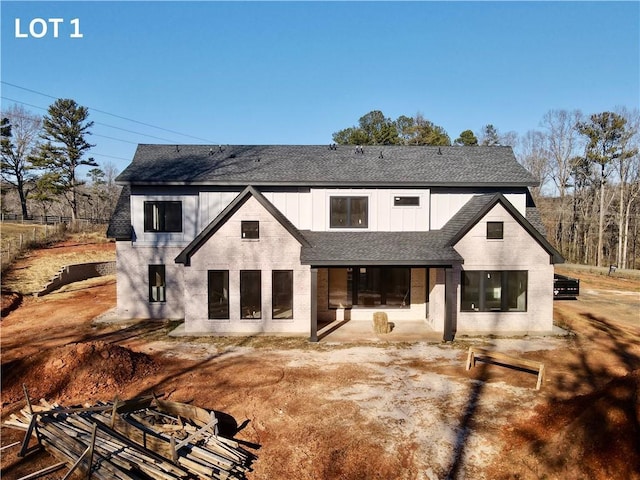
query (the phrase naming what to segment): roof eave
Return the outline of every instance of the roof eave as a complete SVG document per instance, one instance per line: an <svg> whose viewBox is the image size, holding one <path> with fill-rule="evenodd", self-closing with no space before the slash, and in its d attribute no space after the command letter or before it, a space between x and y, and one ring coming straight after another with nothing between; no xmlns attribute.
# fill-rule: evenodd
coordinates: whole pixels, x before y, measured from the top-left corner
<svg viewBox="0 0 640 480"><path fill-rule="evenodd" d="M525 188L538 186L538 182L453 182L449 181L445 182L418 182L414 181L392 182L373 182L315 181L311 182L293 181L273 181L257 182L253 181L249 184L257 188L268 187L350 187L373 188L420 188L443 187L466 187L489 188ZM144 186L209 186L232 187L246 187L248 182L223 181L139 181L131 180L127 181L121 180L115 183L123 186L127 185Z"/></svg>

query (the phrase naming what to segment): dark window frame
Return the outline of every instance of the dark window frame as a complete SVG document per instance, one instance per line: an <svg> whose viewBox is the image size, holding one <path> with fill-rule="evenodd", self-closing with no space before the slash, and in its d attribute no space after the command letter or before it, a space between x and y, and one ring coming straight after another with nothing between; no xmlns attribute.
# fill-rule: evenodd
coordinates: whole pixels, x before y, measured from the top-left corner
<svg viewBox="0 0 640 480"><path fill-rule="evenodd" d="M460 312L528 312L528 270L462 270L461 279ZM518 307L519 296L524 293L524 306ZM500 293L500 298L494 296L497 289Z"/></svg>
<svg viewBox="0 0 640 480"><path fill-rule="evenodd" d="M407 308L411 306L411 297L412 279L410 267L402 267L356 266L354 267L345 267L346 273L346 290L345 294L336 295L332 288L335 283L332 279L333 274L342 269L330 268L328 274L328 308L332 309L339 308L349 308L361 306L374 308ZM407 289L400 292L394 291L399 284L392 281L392 277L396 277L399 275L406 277L403 287ZM345 304L338 305L331 302L332 292L337 297L344 298Z"/></svg>
<svg viewBox="0 0 640 480"><path fill-rule="evenodd" d="M394 198L394 207L420 207L420 196L413 195L409 195L405 196L396 195Z"/></svg>
<svg viewBox="0 0 640 480"><path fill-rule="evenodd" d="M493 240L500 240L504 239L504 222L500 221L488 221L486 225L486 238Z"/></svg>
<svg viewBox="0 0 640 480"><path fill-rule="evenodd" d="M241 239L260 239L260 228L259 221L250 221L246 220L241 222Z"/></svg>
<svg viewBox="0 0 640 480"><path fill-rule="evenodd" d="M293 270L272 270L272 318L278 320L293 319L294 292L293 281ZM285 314L281 313L283 310L290 313ZM277 279L280 276L287 277ZM283 297L285 300L281 300Z"/></svg>
<svg viewBox="0 0 640 480"><path fill-rule="evenodd" d="M330 228L368 228L369 206L369 196L350 196L332 195L330 198ZM364 201L364 212L362 216L357 218L354 218L356 207L354 204L360 201ZM338 202L345 202L345 210L344 214L339 214L338 207ZM345 223L341 224L339 220L342 215L345 219ZM356 222L358 218L364 220L359 223Z"/></svg>
<svg viewBox="0 0 640 480"><path fill-rule="evenodd" d="M144 231L154 233L179 233L183 231L182 218L182 201L144 201Z"/></svg>
<svg viewBox="0 0 640 480"><path fill-rule="evenodd" d="M253 320L262 318L262 274L261 270L240 270L240 301L241 319Z"/></svg>
<svg viewBox="0 0 640 480"><path fill-rule="evenodd" d="M226 320L230 318L229 297L229 270L208 270L207 275L208 314L208 319L217 320ZM220 291L211 289L214 283L221 284L222 288ZM214 277L219 275L223 277L214 280Z"/></svg>
<svg viewBox="0 0 640 480"><path fill-rule="evenodd" d="M163 264L149 264L148 267L149 291L149 303L166 303L166 266Z"/></svg>

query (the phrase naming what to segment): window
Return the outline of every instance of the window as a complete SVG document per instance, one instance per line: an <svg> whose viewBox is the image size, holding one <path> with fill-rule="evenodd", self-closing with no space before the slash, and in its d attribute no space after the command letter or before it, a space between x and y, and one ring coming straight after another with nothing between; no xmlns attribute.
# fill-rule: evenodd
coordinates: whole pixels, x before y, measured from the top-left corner
<svg viewBox="0 0 640 480"><path fill-rule="evenodd" d="M503 239L503 222L487 222L487 239Z"/></svg>
<svg viewBox="0 0 640 480"><path fill-rule="evenodd" d="M144 203L144 232L182 232L182 203L179 201L148 201Z"/></svg>
<svg viewBox="0 0 640 480"><path fill-rule="evenodd" d="M259 239L259 221L241 221L241 238L246 239Z"/></svg>
<svg viewBox="0 0 640 480"><path fill-rule="evenodd" d="M383 305L404 307L410 305L411 275L411 268L377 267L356 267L352 268L333 268L329 270L329 306L333 308L347 308L353 305L372 306Z"/></svg>
<svg viewBox="0 0 640 480"><path fill-rule="evenodd" d="M165 265L149 265L149 301L153 303L158 302L165 302L166 300L165 290L166 288Z"/></svg>
<svg viewBox="0 0 640 480"><path fill-rule="evenodd" d="M208 319L229 319L229 273L225 270L216 270L214 271L208 271Z"/></svg>
<svg viewBox="0 0 640 480"><path fill-rule="evenodd" d="M261 319L261 271L257 270L244 270L240 272L240 292L241 314L242 319Z"/></svg>
<svg viewBox="0 0 640 480"><path fill-rule="evenodd" d="M528 271L463 271L461 282L461 311L475 312L498 311L517 311L522 312L527 311L527 291Z"/></svg>
<svg viewBox="0 0 640 480"><path fill-rule="evenodd" d="M419 206L420 204L420 197L416 196L395 196L394 199L394 206Z"/></svg>
<svg viewBox="0 0 640 480"><path fill-rule="evenodd" d="M293 270L272 271L272 319L293 319Z"/></svg>
<svg viewBox="0 0 640 480"><path fill-rule="evenodd" d="M330 197L330 228L367 228L368 224L368 197Z"/></svg>

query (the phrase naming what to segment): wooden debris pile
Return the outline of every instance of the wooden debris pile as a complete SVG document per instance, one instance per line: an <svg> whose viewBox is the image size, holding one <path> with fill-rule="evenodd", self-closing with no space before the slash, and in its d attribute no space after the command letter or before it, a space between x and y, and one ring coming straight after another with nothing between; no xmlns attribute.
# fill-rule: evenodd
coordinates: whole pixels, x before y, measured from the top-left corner
<svg viewBox="0 0 640 480"><path fill-rule="evenodd" d="M218 420L214 412L183 403L164 401L154 397L146 397L138 399L67 408L41 400L39 406L28 403L20 416L13 414L5 425L26 431L19 456L24 456L32 449L42 447L55 457L69 469L64 478L68 478L75 469L85 472L87 478L133 480L214 479L243 479L256 457L241 446L238 442L220 435L218 431ZM38 444L30 447L34 437Z"/></svg>

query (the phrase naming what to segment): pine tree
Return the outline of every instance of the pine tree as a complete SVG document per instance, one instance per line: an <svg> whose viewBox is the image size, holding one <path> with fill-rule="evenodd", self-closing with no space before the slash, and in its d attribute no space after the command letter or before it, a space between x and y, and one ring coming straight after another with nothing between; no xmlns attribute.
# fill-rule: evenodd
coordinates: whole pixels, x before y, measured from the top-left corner
<svg viewBox="0 0 640 480"><path fill-rule="evenodd" d="M85 137L91 134L89 130L93 125L93 121L88 121L89 112L87 108L79 105L73 99L58 99L49 108L43 120L43 132L42 138L47 142L41 146L38 158L34 160L34 164L58 175L59 182L57 186L63 193L71 209L73 221L77 220L78 208L78 189L85 183L76 177L76 169L81 166L99 166L93 158L83 159L84 154L94 146L86 141Z"/></svg>

